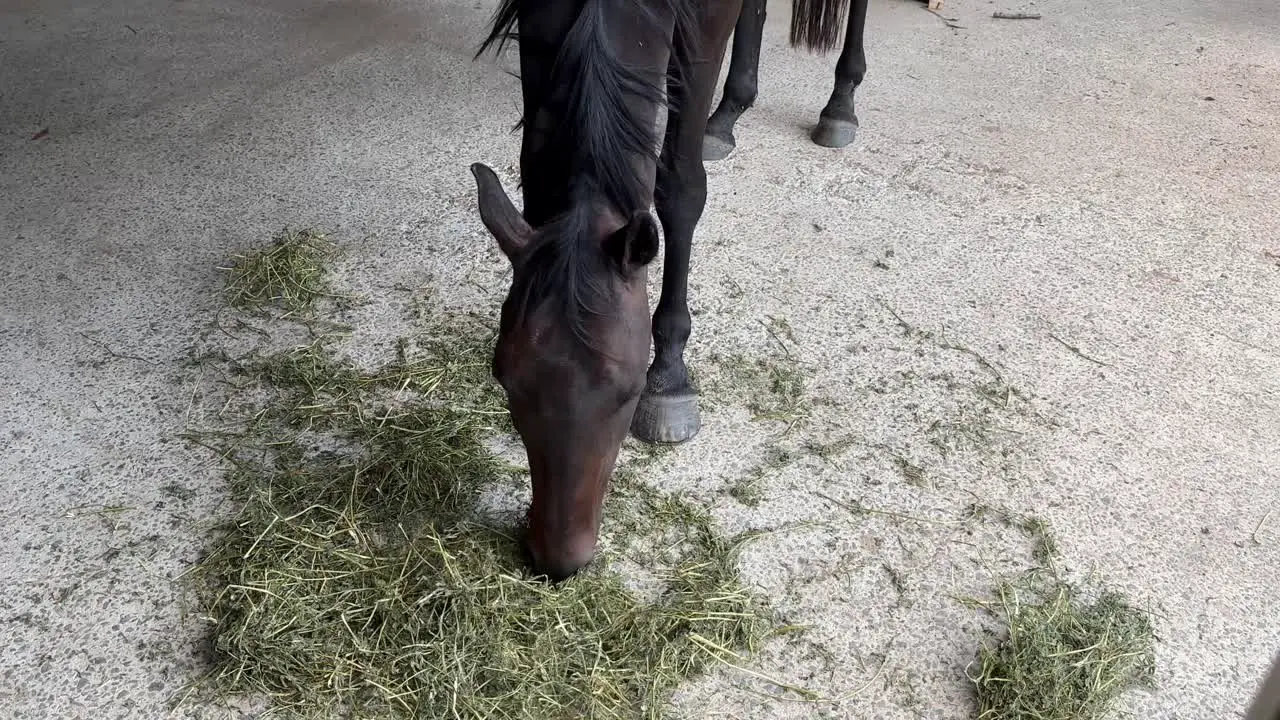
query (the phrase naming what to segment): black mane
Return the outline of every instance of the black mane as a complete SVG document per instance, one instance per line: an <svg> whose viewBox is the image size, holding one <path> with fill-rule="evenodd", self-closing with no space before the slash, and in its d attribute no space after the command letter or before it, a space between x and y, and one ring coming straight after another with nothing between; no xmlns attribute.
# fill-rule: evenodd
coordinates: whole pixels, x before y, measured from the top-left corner
<svg viewBox="0 0 1280 720"><path fill-rule="evenodd" d="M656 127L630 112L626 101L635 97L665 107L666 91L653 79L624 64L609 43L609 23L626 14L657 24L661 19L638 0L502 0L477 56L496 46L500 52L509 40L518 40L517 21L523 5L545 6L556 1L576 5L576 19L564 37L549 80L547 96L538 100L557 118L558 130L547 137L546 156L566 159L570 182L568 211L537 230L537 236L520 262L522 268L511 291L516 317L520 319L547 300L557 300L573 333L585 346L592 347L585 323L588 316L607 314L611 296L605 278L609 277L600 253L590 248L595 214L609 204L624 218L649 209L651 189L636 171L634 159L645 156L656 158L661 146ZM663 4L676 20L674 45L688 39L691 0L652 0Z"/></svg>

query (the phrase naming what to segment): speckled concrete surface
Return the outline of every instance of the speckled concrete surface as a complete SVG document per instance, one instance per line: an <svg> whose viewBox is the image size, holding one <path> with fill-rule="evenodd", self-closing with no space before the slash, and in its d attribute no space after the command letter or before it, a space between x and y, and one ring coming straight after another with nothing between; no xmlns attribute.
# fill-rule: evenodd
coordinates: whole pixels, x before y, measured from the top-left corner
<svg viewBox="0 0 1280 720"><path fill-rule="evenodd" d="M758 105L738 126L739 151L712 169L711 198L694 257L695 368L714 380L713 353L770 351L760 322L785 318L815 399L804 437L777 440L730 400L713 400L703 434L658 465L653 481L699 494L729 529L839 517L840 509L814 492L920 517L950 518L975 500L1039 513L1051 521L1072 570L1094 570L1157 610L1159 687L1126 700L1137 718L1237 718L1280 646L1280 281L1280 5L1268 0L1085 2L1081 0L949 0L954 29L913 2L875 0L868 23L869 76L860 93L861 138L838 153L809 146L805 133L829 91L831 60L787 51L782 3L771 11ZM222 508L217 470L179 440L190 392L181 362L196 330L214 313L219 264L230 250L263 241L280 226L322 225L348 248L342 277L369 297L360 346L386 347L404 323L402 288L434 283L451 306L493 310L506 268L475 216L468 164L480 159L514 177L518 87L503 63L469 60L491 2L113 0L107 3L11 2L0 5L0 502L0 718L104 718L239 715L165 703L202 663L202 632L180 604L172 582L198 555ZM1017 533L876 518L769 536L745 556L744 571L792 621L815 627L806 646L766 648L757 667L833 697L863 691L832 705L761 700L742 676L722 674L684 689L676 702L693 717L961 718L973 713L964 676L984 623L955 597L984 592L991 568L1019 565ZM774 443L847 441L825 461L810 457L765 478L759 507L738 505L722 491ZM981 428L982 443L948 446L946 428ZM1040 11L1040 21L993 21L992 9ZM925 469L928 483L905 484L897 457ZM933 335L906 334L896 315ZM991 403L992 381L1009 394Z"/></svg>

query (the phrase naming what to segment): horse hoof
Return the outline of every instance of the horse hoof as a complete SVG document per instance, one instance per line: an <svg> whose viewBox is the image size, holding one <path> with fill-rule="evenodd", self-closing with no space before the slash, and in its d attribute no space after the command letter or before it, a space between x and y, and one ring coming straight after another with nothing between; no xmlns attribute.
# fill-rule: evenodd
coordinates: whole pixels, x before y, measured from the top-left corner
<svg viewBox="0 0 1280 720"><path fill-rule="evenodd" d="M631 431L638 439L651 444L665 443L669 444L685 442L697 434L700 428L700 415L697 395L692 393L672 395L643 395L638 403L631 425Z"/></svg>
<svg viewBox="0 0 1280 720"><path fill-rule="evenodd" d="M812 141L817 145L830 148L842 148L853 142L856 136L858 126L856 121L834 120L822 118L811 134Z"/></svg>
<svg viewBox="0 0 1280 720"><path fill-rule="evenodd" d="M704 136L702 156L705 162L712 162L722 160L728 157L735 148L735 144L731 141L727 141L721 138L708 134Z"/></svg>

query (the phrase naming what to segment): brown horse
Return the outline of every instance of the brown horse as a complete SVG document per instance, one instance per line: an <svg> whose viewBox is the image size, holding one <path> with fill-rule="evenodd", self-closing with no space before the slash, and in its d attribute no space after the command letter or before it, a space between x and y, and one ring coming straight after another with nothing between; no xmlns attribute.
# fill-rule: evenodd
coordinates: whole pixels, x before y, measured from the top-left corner
<svg viewBox="0 0 1280 720"><path fill-rule="evenodd" d="M518 211L489 167L474 165L481 219L512 263L514 279L503 306L493 371L507 394L512 419L527 451L532 483L527 546L535 570L557 580L573 574L593 559L607 485L627 430L647 442L677 443L690 439L700 428L698 404L683 357L691 326L687 290L692 236L705 206L707 188L702 156L708 114L729 36L742 11L742 0L503 0L481 52L518 35L523 105L520 169L525 208ZM816 49L834 46L840 31L840 16L850 0L795 0L792 41ZM661 294L650 324L646 269L659 250L659 228L649 211L655 205L666 243ZM662 111L666 112L664 138L657 131ZM655 354L649 363L650 332Z"/></svg>

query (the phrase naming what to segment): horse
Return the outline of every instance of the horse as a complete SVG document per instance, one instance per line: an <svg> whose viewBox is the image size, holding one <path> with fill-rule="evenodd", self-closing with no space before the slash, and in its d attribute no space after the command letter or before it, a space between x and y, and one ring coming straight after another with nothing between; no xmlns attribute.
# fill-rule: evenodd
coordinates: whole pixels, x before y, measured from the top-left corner
<svg viewBox="0 0 1280 720"><path fill-rule="evenodd" d="M523 106L519 168L524 207L518 211L492 168L472 163L480 219L512 266L511 283L501 308L491 373L505 392L511 419L528 456L532 493L523 545L534 572L556 582L570 577L594 560L608 483L627 432L648 443L682 443L701 429L698 399L683 356L691 330L687 291L693 233L706 205L707 185L702 156L708 115L729 38L741 14L743 0L502 0L476 55L517 41ZM832 46L841 28L836 20L850 0L794 0L799 26L792 39L814 49ZM651 319L647 287L648 269L660 250L659 222L665 245L661 293ZM662 138L658 130L662 112L667 113Z"/></svg>
<svg viewBox="0 0 1280 720"><path fill-rule="evenodd" d="M737 121L756 99L759 62L766 12L766 0L743 0L741 12L734 30L729 68L720 102L708 121L702 154L705 161L717 161L726 158L737 145L733 130ZM864 30L869 0L852 0L847 10L847 23L843 47L836 64L833 91L819 116L819 122L809 135L816 145L836 149L846 147L855 140L858 127L854 96L865 75ZM818 49L822 54L833 50L838 34L828 31L831 24L838 28L845 6L834 3L824 5L820 14L811 14L799 0L792 15L790 42L794 48L810 37L819 38ZM821 26L813 36L809 24L816 18Z"/></svg>

